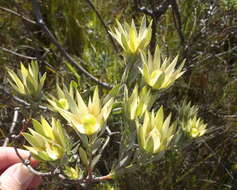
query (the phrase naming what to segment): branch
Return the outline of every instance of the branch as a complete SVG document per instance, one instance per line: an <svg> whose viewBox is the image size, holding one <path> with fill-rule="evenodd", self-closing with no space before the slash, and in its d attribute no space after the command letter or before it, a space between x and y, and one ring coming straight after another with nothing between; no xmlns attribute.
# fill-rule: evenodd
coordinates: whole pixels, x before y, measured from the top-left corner
<svg viewBox="0 0 237 190"><path fill-rule="evenodd" d="M9 131L9 135L11 136L16 126L16 125L18 118L19 110L20 108L19 107L15 107L14 110L14 114L12 123ZM4 142L3 147L6 147L8 144L10 140L10 137L7 137Z"/></svg>
<svg viewBox="0 0 237 190"><path fill-rule="evenodd" d="M157 27L158 19L165 13L169 6L170 5L177 1L175 0L166 0L161 3L158 7L155 7L155 2L152 0L149 1L150 5L151 3L152 10L149 9L144 7L145 6L141 7L140 2L139 4L138 0L134 0L134 8L139 11L142 12L147 15L151 17L152 17L153 21L152 26L152 32L150 48L151 52L154 53L156 44L156 39Z"/></svg>
<svg viewBox="0 0 237 190"><path fill-rule="evenodd" d="M0 6L0 10L3 10L4 11L12 14L19 17L24 20L32 24L36 24L36 22L28 18L17 12L7 8Z"/></svg>
<svg viewBox="0 0 237 190"><path fill-rule="evenodd" d="M33 168L31 167L30 163L30 159L31 155L29 153L29 157L28 159L24 159L20 154L16 146L14 146L14 148L15 152L18 157L27 168L34 174L40 176L49 176L53 175L53 172L49 172L45 173L37 171Z"/></svg>
<svg viewBox="0 0 237 190"><path fill-rule="evenodd" d="M38 24L41 28L47 35L55 46L59 49L62 55L74 66L83 74L91 79L95 82L103 87L108 88L106 89L111 89L113 86L107 83L101 81L92 75L81 66L77 64L77 63L66 51L58 42L54 36L48 28L44 22L40 11L39 5L37 0L31 0L33 9L33 12L36 18ZM80 61L85 64L83 60L80 57L79 59Z"/></svg>
<svg viewBox="0 0 237 190"><path fill-rule="evenodd" d="M30 164L32 163L30 161L31 155L30 153L28 159L24 159L20 154L16 146L14 146L14 148L15 152L18 157L22 162L30 171L31 172L35 175L40 176L54 176L56 175L63 180L67 179L69 181L75 181L69 179L61 173L60 169L56 168L52 171L48 172L41 172L34 169Z"/></svg>
<svg viewBox="0 0 237 190"><path fill-rule="evenodd" d="M90 6L96 14L101 23L105 30L105 31L109 38L116 52L118 53L118 50L116 44L115 44L113 39L109 32L108 28L104 21L102 17L94 5L91 1L92 0L86 0L86 1Z"/></svg>
<svg viewBox="0 0 237 190"><path fill-rule="evenodd" d="M172 2L173 14L173 15L175 27L177 31L180 38L181 44L184 45L184 36L182 31L182 27L181 18L178 6L176 0L175 0Z"/></svg>
<svg viewBox="0 0 237 190"><path fill-rule="evenodd" d="M36 60L38 59L36 57L32 57L21 54L14 51L8 49L0 46L0 49L6 52L10 53L14 55L25 59Z"/></svg>
<svg viewBox="0 0 237 190"><path fill-rule="evenodd" d="M23 106L30 107L31 105L31 104L20 98L11 94L5 90L1 87L0 88L0 94L6 95L6 97L8 97L23 105ZM43 109L41 110L47 111L48 109L47 107L40 105L38 105L38 108Z"/></svg>
<svg viewBox="0 0 237 190"><path fill-rule="evenodd" d="M79 185L85 184L87 185L93 183L105 180L109 180L112 179L112 175L111 174L105 175L107 176L96 177L92 176L94 177L90 179L89 178L83 179L69 179L68 177L61 173L60 169L59 168L55 168L53 171L47 172L41 172L34 169L30 164L32 163L30 161L31 155L30 153L28 159L24 159L20 154L16 146L14 146L14 149L16 154L23 164L34 174L38 176L57 176L63 180L67 180L69 182L75 182L81 184Z"/></svg>

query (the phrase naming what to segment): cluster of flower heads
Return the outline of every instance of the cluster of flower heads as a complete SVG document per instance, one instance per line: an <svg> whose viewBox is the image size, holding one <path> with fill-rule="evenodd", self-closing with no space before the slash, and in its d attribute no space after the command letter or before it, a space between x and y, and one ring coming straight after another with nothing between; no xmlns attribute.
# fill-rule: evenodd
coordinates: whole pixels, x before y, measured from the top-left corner
<svg viewBox="0 0 237 190"><path fill-rule="evenodd" d="M109 32L122 47L126 55L137 55L140 53L142 65L139 69L147 86L143 87L140 92L137 84L130 96L127 88L125 88L124 101L124 113L129 120L136 121L137 139L141 149L152 154L156 154L166 150L169 146L176 133L176 126L178 122L171 123L171 114L165 119L162 105L157 112L149 111L155 100L155 96L150 93L154 90L161 90L169 88L183 73L184 60L177 69L178 55L171 61L169 58L161 59L161 53L159 47L157 46L153 57L149 50L146 54L145 50L151 39L151 21L148 27L146 25L146 18L143 17L140 29L137 32L133 19L131 25L126 23L122 25L117 21L117 28ZM87 105L77 89L71 85L68 90L65 86L62 90L57 84L57 97L50 95L47 100L52 110L58 112L72 127L78 134L90 136L96 134L103 129L110 113L114 102L113 98L108 99L104 105L99 97L98 89L96 86L92 99L90 97ZM29 133L23 133L24 136L31 146L25 146L38 160L53 161L60 158L70 150L70 142L67 135L58 120L52 118L51 126L42 116L41 122L32 119L34 130L29 128ZM21 63L21 69L18 75L9 69L8 72L11 78L10 83L17 93L28 98L35 100L39 100L42 96L42 90L46 75L40 76L37 62L32 62L27 69ZM206 125L195 113L194 116L182 123L182 129L189 137L193 138L202 136L206 131ZM196 110L188 104L184 109L188 112L196 113ZM76 170L72 168L66 168L66 172L73 173L73 177L77 176ZM82 156L84 152L80 149Z"/></svg>
<svg viewBox="0 0 237 190"><path fill-rule="evenodd" d="M87 136L93 135L97 133L103 128L106 121L111 111L113 103L113 98L109 99L105 105L100 105L102 104L98 94L98 88L96 87L94 91L93 98L89 98L88 107L85 103L77 89L71 86L69 90L65 87L63 91L58 85L57 88L58 97L51 96L47 99L51 106L49 106L52 110L57 112L62 115L78 134L89 135ZM24 133L23 135L30 144L32 146L25 146L38 160L51 161L57 160L63 156L66 152L70 151L70 142L66 133L61 126L60 122L52 118L51 126L42 116L41 123L35 120L32 121L34 130L29 128L30 133ZM84 150L80 149L79 151L80 153ZM68 171L73 169L67 168Z"/></svg>
<svg viewBox="0 0 237 190"><path fill-rule="evenodd" d="M171 61L169 57L162 60L161 52L159 46L157 45L153 57L149 50L145 52L146 48L150 42L151 38L151 21L148 27L146 25L146 20L143 16L141 28L137 32L133 19L131 25L126 23L123 25L117 21L117 27L109 33L116 39L123 49L126 55L136 55L140 53L142 65L139 69L146 84L153 90L161 90L169 88L174 82L184 74L183 68L185 60L176 68L178 60L178 55ZM176 124L170 124L171 114L165 119L162 105L155 115L154 111L149 112L150 109L155 99L150 90L145 87L139 92L138 86L135 87L129 98L127 89L125 89L125 103L124 108L126 117L131 120L136 120L137 130L137 136L140 147L147 152L154 154L158 153L167 149L176 132ZM189 120L185 124L182 122L181 127L184 133L193 138L202 136L206 131L206 125L200 118L194 117L189 117ZM141 118L143 118L143 124L140 123ZM190 111L196 111L185 107Z"/></svg>

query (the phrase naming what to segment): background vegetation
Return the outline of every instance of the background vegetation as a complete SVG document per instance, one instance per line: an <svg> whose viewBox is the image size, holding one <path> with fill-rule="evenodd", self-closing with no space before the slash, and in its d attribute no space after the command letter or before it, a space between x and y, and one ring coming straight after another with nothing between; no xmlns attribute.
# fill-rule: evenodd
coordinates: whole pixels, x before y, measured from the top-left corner
<svg viewBox="0 0 237 190"><path fill-rule="evenodd" d="M178 53L181 59L186 58L185 68L186 72L183 77L176 82L174 86L160 95L159 100L155 106L165 105L170 111L177 112L177 107L184 99L191 100L192 104L198 105L200 114L208 125L208 133L197 142L189 144L183 151L168 155L167 159L156 162L136 173L125 175L121 178L104 185L98 183L94 189L142 190L147 189L151 190L164 189L195 189L212 190L235 189L237 185L237 97L237 0L221 0L217 1L205 0L110 0L106 1L100 0L49 0L47 1L39 1L42 14L45 24L56 38L61 47L81 66L96 78L109 84L117 84L120 80L124 67L120 57L121 53L120 47L112 41L107 32L108 28L114 26L116 19L130 22L133 17L138 24L145 13L149 19L153 19L153 33L150 48L153 52L155 44L159 44L164 54L173 57ZM12 93L6 74L6 66L14 69L19 68L20 62L26 63L32 60L39 60L41 73L48 72L45 91L51 91L56 81L68 82L73 79L78 82L83 95L87 96L96 82L71 63L54 43L41 25L37 24L35 14L30 1L24 0L0 0L0 68L2 72L0 76L0 120L1 144L9 133L9 130L13 116L14 108L19 105ZM42 189L71 189L57 182L47 178L42 185ZM116 144L111 144L106 150L106 160L113 160L116 153ZM115 116L111 122L114 130L119 126L119 119ZM106 162L102 159L99 173L106 173ZM23 125L18 122L18 131ZM104 88L102 93L106 94L108 89ZM20 117L24 118L24 113L20 113ZM20 141L19 146L24 143Z"/></svg>

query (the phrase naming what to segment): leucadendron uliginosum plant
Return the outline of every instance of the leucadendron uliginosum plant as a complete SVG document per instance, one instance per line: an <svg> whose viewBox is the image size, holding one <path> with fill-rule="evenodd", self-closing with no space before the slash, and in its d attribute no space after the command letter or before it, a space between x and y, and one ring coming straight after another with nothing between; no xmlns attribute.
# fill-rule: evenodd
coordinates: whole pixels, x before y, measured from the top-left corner
<svg viewBox="0 0 237 190"><path fill-rule="evenodd" d="M148 26L147 27L146 18L144 15L139 30L137 30L133 19L130 25L126 22L122 25L118 20L117 23L117 27L115 27L109 31L111 35L119 44L122 48L124 53L123 52L124 61L126 66L121 81L128 84L129 88L130 88L132 83L133 83L137 76L138 71L137 66L137 61L139 57L138 56L140 51L144 51L150 43L152 31L151 27L152 25L152 20Z"/></svg>
<svg viewBox="0 0 237 190"><path fill-rule="evenodd" d="M197 116L196 116L192 118L190 118L187 122L187 123L182 126L183 131L190 137L193 138L199 137L205 134L206 130L206 126L207 126L203 121L201 118L197 118Z"/></svg>
<svg viewBox="0 0 237 190"><path fill-rule="evenodd" d="M47 112L47 114L51 114L58 118L62 117L62 122L53 118L50 125L43 116L40 123L36 120L32 119L33 129L29 128L29 132L22 133L25 138L31 146L25 146L32 154L35 158L52 166L51 162L59 164L60 171L69 178L77 181L79 185L83 186L96 182L113 178L128 171L133 171L155 160L163 158L167 150L171 151L175 144L183 145L179 140L192 140L205 134L206 130L206 125L202 119L197 116L198 109L187 102L178 108L177 118L171 118L171 112L166 118L162 107L159 102L159 93L171 87L184 73L183 69L184 61L179 65L177 55L173 60L169 58L162 59L160 48L157 46L153 56L150 51L146 51L151 39L151 23L147 26L145 17L143 17L139 30L137 30L134 21L130 25L126 23L122 25L117 21L117 28L109 32L117 41L121 46L124 52L125 62L126 62L124 72L121 76L122 80L110 91L103 91L106 95L104 99L99 96L99 88L95 87L92 97L86 98L79 92L78 84L72 81L68 88L65 83L61 89L59 84L56 85L56 95L49 95L53 92L48 92L47 102L47 106L52 112ZM37 62L32 62L27 69L22 64L19 76L9 69L10 83L19 95L24 96L31 101L40 100L42 94L42 90L46 74L40 77L39 70ZM118 153L112 155L119 155L117 159L111 156L107 159L114 159L112 164L103 156L103 152L114 138L118 143ZM102 158L110 170L106 176L97 176L99 169L94 172L96 165L101 159ZM36 117L45 114L37 110ZM66 123L62 129L63 119ZM69 139L66 131L71 135ZM117 136L111 139L112 134ZM111 120L107 122L110 115ZM75 130L70 130L70 126ZM157 105L161 106L158 110Z"/></svg>

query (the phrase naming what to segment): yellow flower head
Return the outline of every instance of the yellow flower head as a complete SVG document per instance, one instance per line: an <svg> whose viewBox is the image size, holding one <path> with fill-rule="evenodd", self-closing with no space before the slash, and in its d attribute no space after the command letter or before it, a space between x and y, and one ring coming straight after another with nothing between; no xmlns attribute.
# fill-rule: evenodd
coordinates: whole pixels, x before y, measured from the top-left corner
<svg viewBox="0 0 237 190"><path fill-rule="evenodd" d="M185 131L189 137L190 136L192 138L200 137L200 136L204 135L206 131L206 126L208 125L204 124L204 122L199 118L196 117L196 116L192 118L188 120L188 121L185 126L184 124L182 127L183 131Z"/></svg>
<svg viewBox="0 0 237 190"><path fill-rule="evenodd" d="M152 102L152 98L153 98L150 93L150 89L149 91L145 86L138 94L138 86L136 85L130 97L128 97L128 91L126 87L125 92L125 98L124 102L125 110L125 114L129 119L133 120L137 117L141 117L145 112L147 110L150 108Z"/></svg>
<svg viewBox="0 0 237 190"><path fill-rule="evenodd" d="M30 128L29 129L30 133L23 133L23 135L27 141L28 141L31 146L25 146L33 155L36 159L46 161L53 161L61 158L66 152L70 150L69 140L59 121L52 118L51 126L45 119L46 118L41 117L41 123L36 120L32 120L34 130Z"/></svg>
<svg viewBox="0 0 237 190"><path fill-rule="evenodd" d="M134 22L134 20L133 19L130 26L126 21L123 27L119 21L117 21L117 28L114 28L114 31L111 30L110 33L117 41L121 46L122 47L126 54L130 55L139 53L139 51L145 49L148 45L150 43L152 30L151 27L152 23L151 21L148 27L146 25L146 17L144 16L142 20L142 22L139 31L137 31Z"/></svg>
<svg viewBox="0 0 237 190"><path fill-rule="evenodd" d="M184 72L185 71L181 71L183 67L185 61L177 68L179 69L175 69L176 63L177 65L178 56L176 56L174 60L170 63L170 60L166 58L162 64L161 65L161 61L160 50L158 46L156 48L154 57L153 58L149 50L148 52L148 56L143 52L142 51L141 56L143 64L143 69L139 68L143 76L146 83L152 88L157 90L167 88L171 86L177 78L178 79Z"/></svg>
<svg viewBox="0 0 237 190"><path fill-rule="evenodd" d="M65 174L71 179L74 180L79 179L81 176L82 172L79 167L76 166L76 168L71 167L67 166L65 166L64 173Z"/></svg>
<svg viewBox="0 0 237 190"><path fill-rule="evenodd" d="M41 93L46 77L46 73L41 77L40 77L38 64L36 61L32 61L27 70L23 64L21 64L21 68L18 75L13 71L9 69L8 68L8 73L11 79L9 81L14 90L21 95L34 100L38 100L40 99L42 94Z"/></svg>
<svg viewBox="0 0 237 190"><path fill-rule="evenodd" d="M160 108L156 114L156 116L153 111L151 113L147 112L145 114L143 125L140 125L137 121L137 131L138 141L141 148L150 153L155 154L156 154L167 149L174 135L175 131L175 125L174 123L170 125L171 115L171 113L165 120L164 118L163 107L160 107Z"/></svg>
<svg viewBox="0 0 237 190"><path fill-rule="evenodd" d="M63 92L58 86L58 99L54 98L48 100L54 110L58 111L73 127L76 131L82 134L91 135L96 133L100 131L104 123L107 119L111 111L113 103L113 98L109 99L107 103L102 107L100 99L98 93L98 88L96 87L94 92L93 99L89 98L88 107L83 100L78 90L72 87L69 91L65 88Z"/></svg>

